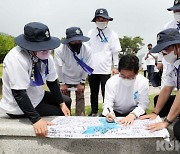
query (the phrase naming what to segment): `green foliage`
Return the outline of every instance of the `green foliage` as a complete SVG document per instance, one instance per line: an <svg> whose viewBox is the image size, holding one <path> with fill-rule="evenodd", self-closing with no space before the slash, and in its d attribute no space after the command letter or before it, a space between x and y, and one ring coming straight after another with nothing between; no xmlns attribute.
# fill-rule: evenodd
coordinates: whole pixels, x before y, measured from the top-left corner
<svg viewBox="0 0 180 154"><path fill-rule="evenodd" d="M140 49L141 49L144 44L143 42L143 38L142 38L139 36L132 38L133 37L123 36L123 38L119 38L121 45L122 51L121 49L120 56L128 54L132 54L136 55Z"/></svg>
<svg viewBox="0 0 180 154"><path fill-rule="evenodd" d="M15 46L14 39L14 37L4 34L0 33L0 62L1 64L5 56L9 51L10 50Z"/></svg>

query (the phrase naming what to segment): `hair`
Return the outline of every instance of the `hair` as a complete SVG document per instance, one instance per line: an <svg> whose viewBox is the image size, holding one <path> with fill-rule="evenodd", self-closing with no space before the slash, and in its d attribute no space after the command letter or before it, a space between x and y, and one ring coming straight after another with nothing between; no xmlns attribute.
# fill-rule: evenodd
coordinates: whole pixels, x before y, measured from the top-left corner
<svg viewBox="0 0 180 154"><path fill-rule="evenodd" d="M150 43L146 46L152 46L152 44Z"/></svg>
<svg viewBox="0 0 180 154"><path fill-rule="evenodd" d="M129 55L126 55L122 56L120 60L119 61L118 69L119 73L123 68L123 70L127 70L132 71L136 74L138 73L139 67L139 60L137 56L128 54Z"/></svg>

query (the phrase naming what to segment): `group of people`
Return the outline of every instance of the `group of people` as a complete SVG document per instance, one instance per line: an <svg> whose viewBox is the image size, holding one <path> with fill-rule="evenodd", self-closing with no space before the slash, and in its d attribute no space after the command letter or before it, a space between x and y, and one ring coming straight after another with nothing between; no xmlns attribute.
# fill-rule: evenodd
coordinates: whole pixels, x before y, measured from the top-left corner
<svg viewBox="0 0 180 154"><path fill-rule="evenodd" d="M96 10L95 15L92 21L96 23L96 27L88 32L88 36L84 36L82 30L78 27L71 27L66 30L66 38L63 38L61 46L59 39L50 35L49 28L44 24L37 22L28 23L24 28L24 33L15 38L15 43L18 45L12 49L6 56L3 63L3 95L0 106L11 118L28 117L33 124L34 128L36 134L44 136L47 134L47 125L54 125L40 117L50 115L71 116L71 109L70 88L76 88L76 115L81 116L85 115L84 89L87 75L90 87L91 112L89 116L98 116L98 96L100 84L103 98L103 109L102 116L105 116L108 122L113 122L118 115L124 117L119 120L120 124L128 125L138 118L143 119L148 118L152 119L164 112L167 116L162 122L149 125L147 129L154 131L168 127L180 113L180 94L178 90L175 99L171 99L171 103L166 103L174 87L180 88L180 35L178 29L168 29L161 32L157 35L157 44L154 48L150 48L146 58L151 57L155 53L160 52L168 60L172 62L171 69L168 74L167 81L158 98L153 113L145 115L149 102L148 96L149 84L149 80L139 73L139 59L134 55L124 55L119 61L118 54L121 49L120 43L117 34L107 27L109 21L114 20L108 14L106 9L101 8ZM180 119L174 126L175 136L180 139L179 129L180 125ZM180 8L180 1L175 0L174 5L170 10ZM50 91L44 91L43 86L45 82ZM54 59L50 54L54 48ZM58 77L60 82L60 87L58 83ZM153 69L150 65L149 70ZM149 76L150 81L153 78Z"/></svg>

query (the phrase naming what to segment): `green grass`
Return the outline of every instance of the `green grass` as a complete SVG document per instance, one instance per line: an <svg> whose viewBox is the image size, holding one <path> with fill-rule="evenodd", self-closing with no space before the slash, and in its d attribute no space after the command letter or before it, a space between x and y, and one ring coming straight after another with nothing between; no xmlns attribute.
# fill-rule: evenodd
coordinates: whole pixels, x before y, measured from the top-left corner
<svg viewBox="0 0 180 154"><path fill-rule="evenodd" d="M2 72L3 68L2 70L3 64L0 64L0 78L2 78Z"/></svg>

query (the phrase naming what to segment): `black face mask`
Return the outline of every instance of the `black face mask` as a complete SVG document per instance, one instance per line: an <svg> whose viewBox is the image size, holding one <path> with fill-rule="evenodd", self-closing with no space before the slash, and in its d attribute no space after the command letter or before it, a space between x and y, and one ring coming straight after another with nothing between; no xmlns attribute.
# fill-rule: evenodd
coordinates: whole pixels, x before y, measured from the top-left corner
<svg viewBox="0 0 180 154"><path fill-rule="evenodd" d="M70 46L71 51L76 52L78 55L80 52L80 48L81 50L82 43L74 44L69 43L69 48Z"/></svg>
<svg viewBox="0 0 180 154"><path fill-rule="evenodd" d="M153 49L151 48L151 47L147 49L149 50Z"/></svg>

